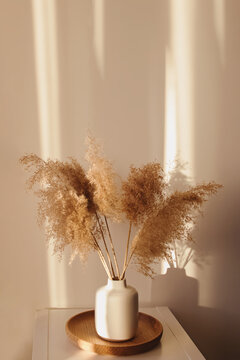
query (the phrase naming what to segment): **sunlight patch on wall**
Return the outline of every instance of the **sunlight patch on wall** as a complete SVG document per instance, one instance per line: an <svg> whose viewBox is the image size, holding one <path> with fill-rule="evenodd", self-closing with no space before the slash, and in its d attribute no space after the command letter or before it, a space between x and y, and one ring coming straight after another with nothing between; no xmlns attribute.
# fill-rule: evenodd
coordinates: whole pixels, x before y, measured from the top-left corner
<svg viewBox="0 0 240 360"><path fill-rule="evenodd" d="M194 2L182 1L182 2L170 0L170 34L169 45L166 50L165 101L165 135L164 158L164 170L167 172L171 171L172 163L176 157L184 163L188 163L185 172L189 178L194 178L194 150L193 101L194 103L193 94L193 80L194 76L193 72L194 30L195 11L194 6ZM162 265L163 274L169 266L165 261Z"/></svg>
<svg viewBox="0 0 240 360"><path fill-rule="evenodd" d="M165 121L164 144L164 169L167 174L172 168L172 163L175 159L177 154L177 122L176 115L177 117L176 110L176 87L175 70L173 64L172 57L169 49L166 49L165 70Z"/></svg>
<svg viewBox="0 0 240 360"><path fill-rule="evenodd" d="M172 0L170 3L171 15L171 49L175 71L176 81L176 103L177 123L176 127L177 135L177 153L182 160L183 161L188 163L188 176L193 176L194 158L194 147L193 106L194 98L193 100L194 87L193 89L194 69L193 64L194 40L193 36L194 32L195 15L194 2L185 1L181 2Z"/></svg>
<svg viewBox="0 0 240 360"><path fill-rule="evenodd" d="M225 0L213 0L213 9L214 23L215 29L220 55L221 64L224 65L225 61Z"/></svg>
<svg viewBox="0 0 240 360"><path fill-rule="evenodd" d="M55 0L32 0L33 21L34 31L35 60L36 66L36 78L38 102L39 128L41 151L41 155L43 159L52 158L60 158L60 135L59 112L59 92L58 69L57 34L56 11L56 4ZM50 307L62 306L66 305L66 292L65 265L64 261L60 264L55 257L52 256L53 248L50 246L47 253L49 292Z"/></svg>
<svg viewBox="0 0 240 360"><path fill-rule="evenodd" d="M104 11L105 1L103 0L93 0L93 42L96 61L99 72L99 73L103 79L104 76L104 19Z"/></svg>
<svg viewBox="0 0 240 360"><path fill-rule="evenodd" d="M167 47L165 57L165 120L164 143L164 171L168 175L172 168L172 164L176 157L177 153L177 127L176 91L176 86L175 69L173 65L173 61L172 56L169 49ZM165 274L169 266L168 262L163 260L161 264L161 272Z"/></svg>
<svg viewBox="0 0 240 360"><path fill-rule="evenodd" d="M176 100L177 124L176 128L177 134L177 155L182 161L187 163L186 174L190 179L194 179L194 126L193 122L194 112L193 106L194 102L193 93L194 95L194 43L195 9L195 2L190 2L186 1L180 2L171 0L170 4L171 20L171 47L176 77ZM193 277L195 275L195 266L191 261L188 265L188 269Z"/></svg>

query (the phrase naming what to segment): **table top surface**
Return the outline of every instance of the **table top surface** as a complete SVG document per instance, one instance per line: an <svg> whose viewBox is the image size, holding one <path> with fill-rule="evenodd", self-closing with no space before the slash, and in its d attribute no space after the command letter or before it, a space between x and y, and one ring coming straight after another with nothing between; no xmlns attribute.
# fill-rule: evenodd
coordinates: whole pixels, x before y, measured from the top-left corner
<svg viewBox="0 0 240 360"><path fill-rule="evenodd" d="M63 308L58 309L50 309L38 310L36 313L36 318L33 342L33 353L32 360L83 360L113 358L113 355L100 355L79 349L70 342L65 332L65 324L69 318L79 313L90 309L82 308ZM171 312L167 307L146 307L139 310L153 316L159 320L163 326L163 334L160 344L153 349L145 353L129 356L118 356L117 359L136 359L145 358L151 360L203 360L205 359L193 342L187 334Z"/></svg>

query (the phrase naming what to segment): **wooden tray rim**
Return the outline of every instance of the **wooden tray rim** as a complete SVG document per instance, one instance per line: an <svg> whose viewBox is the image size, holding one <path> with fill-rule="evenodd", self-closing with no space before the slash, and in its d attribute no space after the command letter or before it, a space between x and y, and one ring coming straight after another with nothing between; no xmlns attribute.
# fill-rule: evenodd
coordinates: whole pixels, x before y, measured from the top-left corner
<svg viewBox="0 0 240 360"><path fill-rule="evenodd" d="M98 354L105 355L110 354L108 349L113 349L113 353L110 355L131 355L141 353L149 350L156 346L158 342L161 338L163 333L163 327L160 321L154 317L148 314L141 312L138 313L145 317L149 318L153 321L159 326L159 330L156 335L151 338L150 340L137 343L138 344L131 342L134 338L127 341L117 342L107 340L102 338L98 335L99 339L105 343L96 343L82 339L75 335L70 331L68 326L72 319L79 316L86 316L88 313L94 316L95 311L93 309L91 310L84 311L74 315L66 321L65 329L68 337L74 345L83 350L86 350L79 346L79 339L85 345L91 344L95 345L97 350L93 352ZM119 350L119 354L114 353L114 349L115 351Z"/></svg>

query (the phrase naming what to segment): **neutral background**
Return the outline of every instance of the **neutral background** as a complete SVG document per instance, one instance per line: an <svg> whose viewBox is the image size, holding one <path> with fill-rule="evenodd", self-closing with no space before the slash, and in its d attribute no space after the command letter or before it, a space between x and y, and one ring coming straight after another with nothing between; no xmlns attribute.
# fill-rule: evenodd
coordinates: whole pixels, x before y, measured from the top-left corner
<svg viewBox="0 0 240 360"><path fill-rule="evenodd" d="M35 309L53 306L93 306L95 289L107 281L98 257L92 256L84 270L77 259L69 268L68 253L60 265L47 251L42 233L36 225L36 200L32 194L26 194L24 185L26 176L18 164L19 157L31 151L41 156L64 159L72 155L83 161L85 136L88 129L103 142L107 157L112 159L118 172L125 177L131 162L140 165L147 161L158 160L166 166L177 153L188 166L187 174L195 182L214 180L224 185L224 190L209 201L195 235L199 250L204 259L199 265L192 262L186 267L186 273L165 274L164 264L155 280L147 279L130 268L127 277L129 282L139 290L141 304L164 304L169 306L207 359L240 359L237 341L240 322L240 273L239 260L240 164L239 160L240 144L239 138L240 128L240 2L236 0L130 0L126 1L98 0L45 0L0 0L0 93L1 115L0 121L1 191L0 202L1 220L0 279L1 359L18 360L31 360L32 335ZM114 228L116 245L121 256L126 238L126 228Z"/></svg>

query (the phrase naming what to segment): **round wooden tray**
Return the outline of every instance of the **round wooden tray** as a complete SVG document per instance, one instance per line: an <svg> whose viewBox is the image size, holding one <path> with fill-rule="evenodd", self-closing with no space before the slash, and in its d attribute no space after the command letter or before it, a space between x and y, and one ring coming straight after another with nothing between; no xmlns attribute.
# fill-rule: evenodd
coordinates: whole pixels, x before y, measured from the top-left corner
<svg viewBox="0 0 240 360"><path fill-rule="evenodd" d="M95 329L94 316L94 310L90 310L76 315L69 319L66 324L66 332L71 341L81 349L104 355L108 354L111 355L131 355L147 351L151 349L158 344L161 338L163 330L162 324L156 319L150 315L139 312L138 328L136 336L130 340L122 342L111 342L103 339L98 336Z"/></svg>

